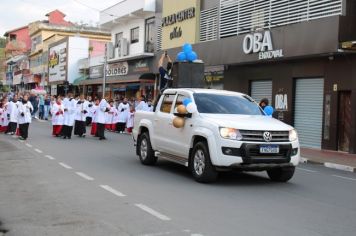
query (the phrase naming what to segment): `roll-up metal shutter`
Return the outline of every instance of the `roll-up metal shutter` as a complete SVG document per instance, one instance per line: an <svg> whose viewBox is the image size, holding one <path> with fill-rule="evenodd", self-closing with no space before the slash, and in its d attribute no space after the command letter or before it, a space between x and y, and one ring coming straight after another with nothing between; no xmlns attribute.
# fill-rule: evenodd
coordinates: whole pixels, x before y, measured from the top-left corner
<svg viewBox="0 0 356 236"><path fill-rule="evenodd" d="M322 126L323 95L324 87L324 79L320 78L315 79L297 79L296 82L295 94L294 127L296 128L299 135L299 141L302 147L308 147L320 149L321 148Z"/></svg>
<svg viewBox="0 0 356 236"><path fill-rule="evenodd" d="M252 81L251 84L251 96L258 104L262 98L268 98L270 105L272 104L272 80L260 80L256 81Z"/></svg>

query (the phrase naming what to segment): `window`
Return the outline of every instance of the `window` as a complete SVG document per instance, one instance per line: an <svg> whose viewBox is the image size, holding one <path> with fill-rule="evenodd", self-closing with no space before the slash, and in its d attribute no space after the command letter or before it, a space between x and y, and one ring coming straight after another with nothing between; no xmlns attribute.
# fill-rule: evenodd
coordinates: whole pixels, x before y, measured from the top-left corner
<svg viewBox="0 0 356 236"><path fill-rule="evenodd" d="M115 46L116 48L120 47L120 41L123 37L123 32L122 32L115 34Z"/></svg>
<svg viewBox="0 0 356 236"><path fill-rule="evenodd" d="M184 100L190 97L180 94L179 94L176 101L175 105L175 109L180 105L182 105Z"/></svg>
<svg viewBox="0 0 356 236"><path fill-rule="evenodd" d="M173 94L166 94L163 99L161 106L160 111L164 113L170 113L173 102L175 95Z"/></svg>
<svg viewBox="0 0 356 236"><path fill-rule="evenodd" d="M16 41L16 35L14 34L10 34L10 41Z"/></svg>
<svg viewBox="0 0 356 236"><path fill-rule="evenodd" d="M264 114L261 109L250 97L243 95L229 95L217 94L199 93L195 93L194 98L195 102L200 113L225 114L253 115L262 115Z"/></svg>
<svg viewBox="0 0 356 236"><path fill-rule="evenodd" d="M131 44L139 42L139 27L137 27L132 29L131 30Z"/></svg>
<svg viewBox="0 0 356 236"><path fill-rule="evenodd" d="M154 37L155 33L154 30L155 22L155 18L151 18L146 20L145 33L145 51L148 52L154 52Z"/></svg>

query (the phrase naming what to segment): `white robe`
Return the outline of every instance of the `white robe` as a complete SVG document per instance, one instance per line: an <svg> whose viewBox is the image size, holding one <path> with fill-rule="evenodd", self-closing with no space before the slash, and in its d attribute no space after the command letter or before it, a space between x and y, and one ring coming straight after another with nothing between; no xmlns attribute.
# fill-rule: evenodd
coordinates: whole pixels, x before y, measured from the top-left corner
<svg viewBox="0 0 356 236"><path fill-rule="evenodd" d="M127 121L130 108L130 107L129 103L123 104L125 103L120 103L118 107L119 116L118 118L118 122L122 123L126 123Z"/></svg>
<svg viewBox="0 0 356 236"><path fill-rule="evenodd" d="M119 122L119 112L117 108L113 107L113 113L114 111L113 116L113 124L115 124Z"/></svg>
<svg viewBox="0 0 356 236"><path fill-rule="evenodd" d="M31 111L33 111L33 107L31 103L31 102L28 101L26 104L20 103L19 102L18 115L18 123L20 124L31 123L32 119L31 115ZM22 115L23 113L23 117Z"/></svg>
<svg viewBox="0 0 356 236"><path fill-rule="evenodd" d="M59 105L56 103L55 102L52 106L52 125L63 125L64 120L64 116L61 112L60 114L60 111L64 112L64 108L63 104Z"/></svg>
<svg viewBox="0 0 356 236"><path fill-rule="evenodd" d="M91 108L92 117L92 121L93 123L97 123L98 121L98 112L99 106L97 105L93 105L92 110Z"/></svg>
<svg viewBox="0 0 356 236"><path fill-rule="evenodd" d="M88 105L90 104L86 101L84 101L81 103L79 105L77 101L76 107L75 120L80 121L86 121L86 116L87 118L89 111L88 113L89 108ZM86 114L85 112L86 110Z"/></svg>
<svg viewBox="0 0 356 236"><path fill-rule="evenodd" d="M127 128L132 128L134 125L134 112L132 112L130 111L128 115L127 124L126 123Z"/></svg>
<svg viewBox="0 0 356 236"><path fill-rule="evenodd" d="M12 122L17 123L18 121L18 111L19 103L17 102L15 103L11 101L12 102L9 102L7 110L7 114L11 115L10 116L10 117L9 121Z"/></svg>
<svg viewBox="0 0 356 236"><path fill-rule="evenodd" d="M110 107L109 105L110 109L109 107L109 113L108 111L105 115L105 124L112 124L113 122L114 107Z"/></svg>
<svg viewBox="0 0 356 236"><path fill-rule="evenodd" d="M2 108L0 108L0 126L3 126L4 118L3 117L4 109Z"/></svg>
<svg viewBox="0 0 356 236"><path fill-rule="evenodd" d="M136 107L135 110L138 111L146 111L147 109L147 103L145 101L141 101Z"/></svg>
<svg viewBox="0 0 356 236"><path fill-rule="evenodd" d="M63 125L70 126L74 126L76 110L76 105L77 103L75 99L71 99L65 98L63 101L64 108L67 109L64 113L64 118Z"/></svg>
<svg viewBox="0 0 356 236"><path fill-rule="evenodd" d="M98 112L97 123L104 124L105 124L105 113L107 112L105 112L107 108L111 108L110 107L106 100L104 99L102 99L99 105L99 109L97 110Z"/></svg>
<svg viewBox="0 0 356 236"><path fill-rule="evenodd" d="M1 118L2 122L2 126L8 126L9 122L7 115L8 114L7 110L8 104L7 102L3 107L3 113Z"/></svg>

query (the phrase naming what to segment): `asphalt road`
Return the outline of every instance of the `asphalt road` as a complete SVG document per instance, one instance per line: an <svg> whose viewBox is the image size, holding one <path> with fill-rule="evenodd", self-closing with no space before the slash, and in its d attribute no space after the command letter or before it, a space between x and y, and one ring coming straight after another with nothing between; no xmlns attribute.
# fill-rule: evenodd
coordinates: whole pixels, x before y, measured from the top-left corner
<svg viewBox="0 0 356 236"><path fill-rule="evenodd" d="M354 236L356 231L356 174L329 169L321 166L307 164L299 166L293 179L287 183L272 183L265 173L254 173L242 174L233 172L222 174L217 182L212 184L200 184L194 181L185 167L160 160L156 166L150 167L141 165L135 154L132 140L130 135L107 133L107 141L100 141L91 137L81 138L73 137L70 141L51 137L51 127L49 123L34 121L30 127L29 141L23 142L5 135L0 135L0 220L3 224L2 228L10 231L4 235L160 235L274 235L311 235L347 235Z"/></svg>

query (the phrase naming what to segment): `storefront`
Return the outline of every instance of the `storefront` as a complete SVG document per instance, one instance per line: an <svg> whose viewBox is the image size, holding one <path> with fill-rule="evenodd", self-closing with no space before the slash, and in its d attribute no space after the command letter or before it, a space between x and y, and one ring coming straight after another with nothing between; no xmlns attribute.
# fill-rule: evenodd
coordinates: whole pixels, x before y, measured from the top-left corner
<svg viewBox="0 0 356 236"><path fill-rule="evenodd" d="M258 102L263 98L268 98L271 104L275 109L275 117L295 127L298 131L302 147L333 150L352 153L356 153L356 54L354 43L356 39L356 30L351 31L349 26L356 20L354 9L355 3L348 0L346 6L336 2L334 12L310 20L300 19L297 23L286 20L286 24L282 26L277 25L265 26L270 23L267 18L258 19L254 22L246 21L247 28L238 28L232 19L239 15L224 5L230 2L238 6L239 1L220 1L221 6L217 4L202 4L201 23L200 33L209 32L214 35L214 31L219 32L214 39L194 44L193 48L205 65L205 77L208 87L242 92L248 94ZM216 14L215 17L221 21L218 29L206 23L206 13ZM174 57L182 48L177 47L168 50L169 56ZM212 81L218 80L220 74L223 86L212 86ZM221 67L220 72L209 72L208 68ZM324 9L326 3L320 3L317 8ZM210 9L205 9L205 5L209 5ZM224 11L213 11L219 8ZM305 2L305 6L311 3Z"/></svg>
<svg viewBox="0 0 356 236"><path fill-rule="evenodd" d="M152 58L146 58L144 59L140 59L128 61L116 62L108 64L106 72L106 81L110 90L110 97L115 99L125 97L130 98L134 97L138 97L142 95L152 98L155 92L155 87L156 75L152 73L153 69Z"/></svg>

